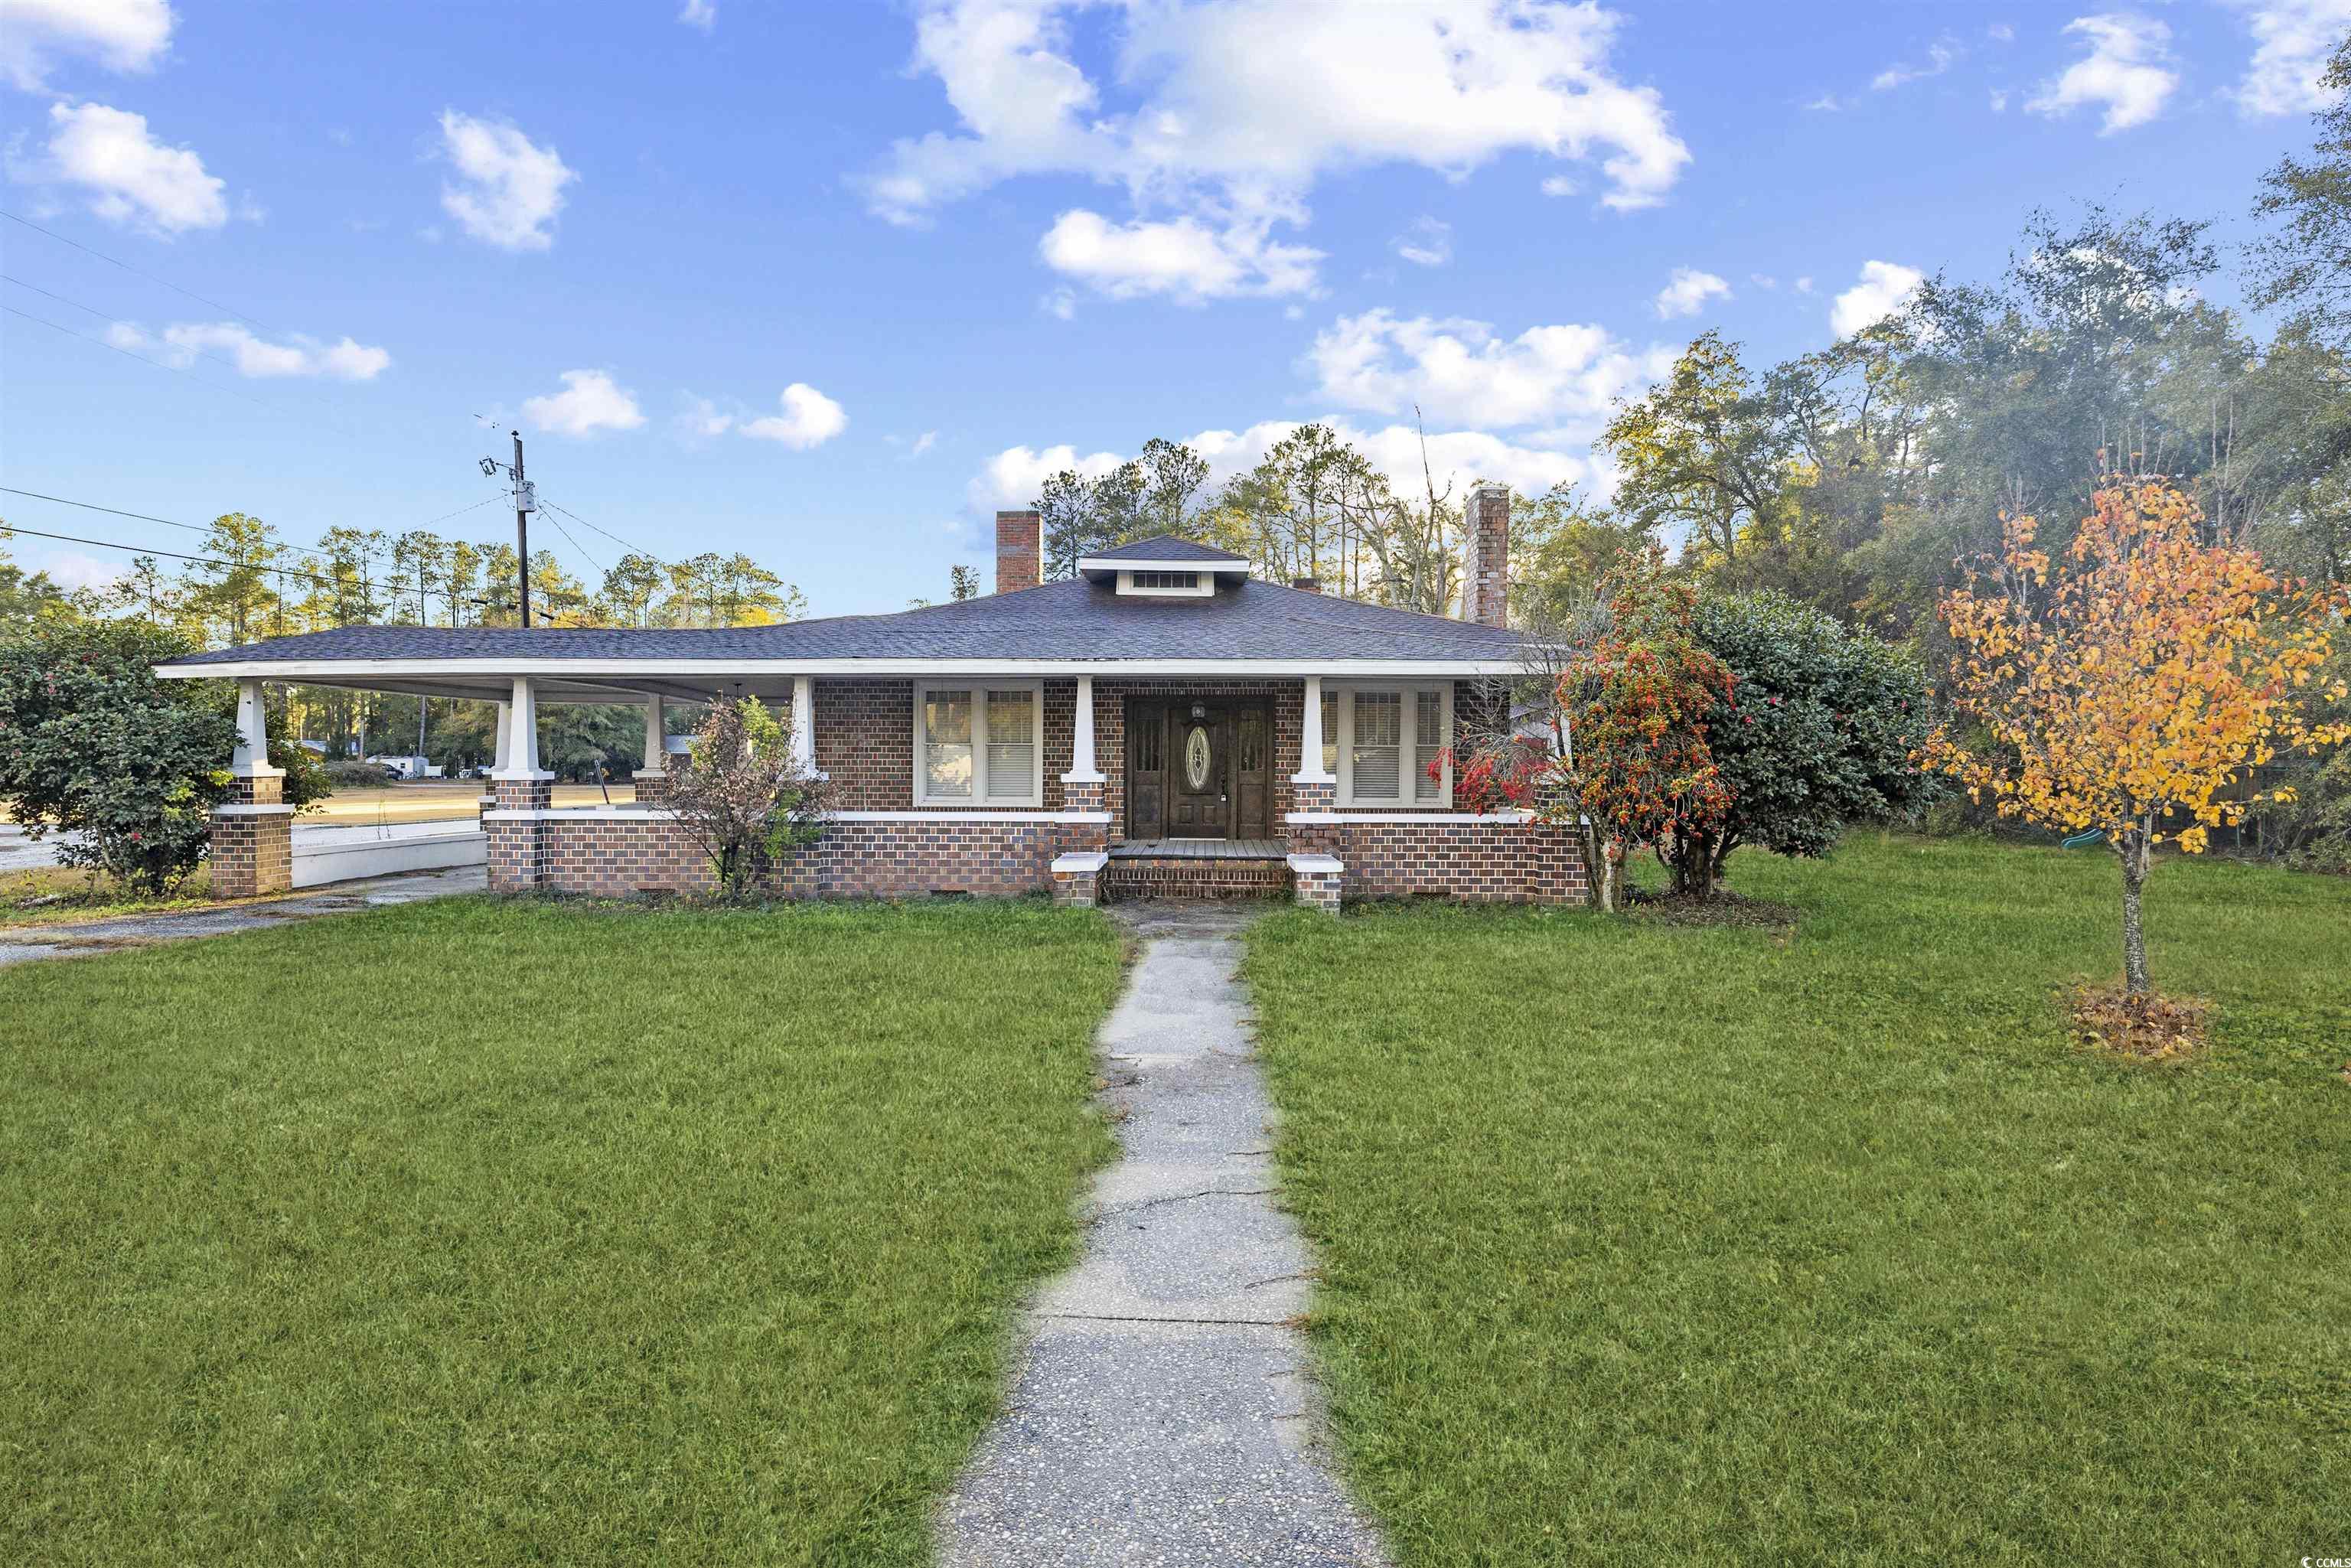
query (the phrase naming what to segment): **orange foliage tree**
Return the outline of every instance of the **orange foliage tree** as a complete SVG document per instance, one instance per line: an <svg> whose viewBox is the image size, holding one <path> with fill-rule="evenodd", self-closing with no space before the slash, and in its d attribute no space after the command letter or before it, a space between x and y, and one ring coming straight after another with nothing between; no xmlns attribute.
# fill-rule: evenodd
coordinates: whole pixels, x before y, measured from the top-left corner
<svg viewBox="0 0 2351 1568"><path fill-rule="evenodd" d="M1939 611L1957 647L1949 682L1954 710L1977 731L1964 738L1947 725L1932 734L1920 759L1957 778L1979 801L1990 798L2001 814L2061 831L2103 830L2122 864L2125 982L2133 997L2150 996L2140 904L2154 847L2169 840L2183 852L2201 852L2210 828L2238 822L2261 797L2233 788L2282 750L2341 743L2351 726L2315 722L2306 704L2346 606L2342 594L2273 576L2252 549L2206 541L2195 503L2162 480L2117 480L2095 494L2093 513L2058 560L2035 548L2032 517L2006 518L2003 553L1972 565L1966 586L1943 597Z"/></svg>

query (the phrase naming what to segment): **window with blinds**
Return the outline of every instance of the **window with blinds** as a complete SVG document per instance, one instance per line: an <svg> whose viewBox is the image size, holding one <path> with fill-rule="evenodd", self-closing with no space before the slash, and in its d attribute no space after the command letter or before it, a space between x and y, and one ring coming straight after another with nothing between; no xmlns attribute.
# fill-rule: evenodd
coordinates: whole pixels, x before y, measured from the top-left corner
<svg viewBox="0 0 2351 1568"><path fill-rule="evenodd" d="M923 779L926 797L943 800L968 800L972 795L975 771L971 693L967 690L942 690L931 692L921 705L924 765Z"/></svg>
<svg viewBox="0 0 2351 1568"><path fill-rule="evenodd" d="M987 764L984 776L986 798L992 801L1021 801L1037 794L1038 777L1036 704L1037 694L1029 689L989 689L986 718Z"/></svg>
<svg viewBox="0 0 2351 1568"><path fill-rule="evenodd" d="M1402 757L1402 695L1396 692L1355 692L1353 698L1353 736L1350 752L1353 798L1365 800L1400 800Z"/></svg>
<svg viewBox="0 0 2351 1568"><path fill-rule="evenodd" d="M1041 687L1031 684L1008 686L960 686L917 685L915 705L916 805L981 805L1041 806Z"/></svg>
<svg viewBox="0 0 2351 1568"><path fill-rule="evenodd" d="M1341 801L1351 805L1442 806L1450 800L1450 775L1442 766L1450 734L1449 690L1441 685L1388 689L1357 688L1325 693L1324 767L1339 778Z"/></svg>
<svg viewBox="0 0 2351 1568"><path fill-rule="evenodd" d="M1440 803L1445 798L1444 781L1439 764L1445 743L1443 693L1426 688L1415 692L1414 757L1414 787L1416 801L1426 804Z"/></svg>

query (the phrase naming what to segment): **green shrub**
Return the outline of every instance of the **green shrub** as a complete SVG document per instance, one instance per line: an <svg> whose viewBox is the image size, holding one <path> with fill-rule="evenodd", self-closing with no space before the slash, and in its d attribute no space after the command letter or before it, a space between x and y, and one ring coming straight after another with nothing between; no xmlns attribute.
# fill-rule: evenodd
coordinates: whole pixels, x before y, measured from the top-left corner
<svg viewBox="0 0 2351 1568"><path fill-rule="evenodd" d="M155 678L152 664L190 650L179 636L141 621L45 621L0 643L0 795L30 837L68 834L57 849L61 863L103 871L142 893L166 893L195 868L209 849L209 812L226 794L235 725L211 691Z"/></svg>

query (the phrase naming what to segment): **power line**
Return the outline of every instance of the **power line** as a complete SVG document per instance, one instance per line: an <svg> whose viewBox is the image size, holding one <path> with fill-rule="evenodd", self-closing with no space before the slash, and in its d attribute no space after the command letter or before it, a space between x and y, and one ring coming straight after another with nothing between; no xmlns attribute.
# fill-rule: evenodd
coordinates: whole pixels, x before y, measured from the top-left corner
<svg viewBox="0 0 2351 1568"><path fill-rule="evenodd" d="M9 486L0 486L0 492L170 527L201 534L210 534L210 526L191 524ZM507 498L498 493L420 525L419 530ZM281 544L278 548L292 553L331 563L338 559L332 553L315 549ZM9 528L5 523L0 523L0 528Z"/></svg>
<svg viewBox="0 0 2351 1568"><path fill-rule="evenodd" d="M131 350L10 306L0 305L0 309L48 328L68 337L105 348L145 364L174 373L187 375L193 383L236 397L263 408L283 413L287 412L262 400L195 376L191 370L150 359Z"/></svg>
<svg viewBox="0 0 2351 1568"><path fill-rule="evenodd" d="M307 571L256 562L242 562L167 550L138 545L59 534L8 524L0 526L0 531L95 547L124 550L136 556L162 557L208 565L294 577L334 588L348 588L350 584Z"/></svg>
<svg viewBox="0 0 2351 1568"><path fill-rule="evenodd" d="M12 213L0 210L0 215L76 249L90 255L145 279L169 288L266 330L276 330L263 323L233 308L57 233Z"/></svg>
<svg viewBox="0 0 2351 1568"><path fill-rule="evenodd" d="M568 517L634 553L649 557L657 560L661 559L657 553L642 548L603 528L569 509L553 501L542 494L538 497L543 506Z"/></svg>
<svg viewBox="0 0 2351 1568"><path fill-rule="evenodd" d="M84 304L10 275L0 274L0 280L31 291L110 322L119 319L108 312ZM193 357L204 359L242 373L241 368L233 361L202 350L191 350ZM185 367L165 365L164 368L182 369ZM109 341L107 347L120 347Z"/></svg>

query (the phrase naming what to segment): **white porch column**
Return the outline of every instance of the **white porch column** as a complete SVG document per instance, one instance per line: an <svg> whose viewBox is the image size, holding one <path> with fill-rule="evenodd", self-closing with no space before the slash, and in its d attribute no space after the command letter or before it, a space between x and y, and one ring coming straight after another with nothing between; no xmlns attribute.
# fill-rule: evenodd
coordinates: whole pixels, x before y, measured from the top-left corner
<svg viewBox="0 0 2351 1568"><path fill-rule="evenodd" d="M664 700L657 695L649 698L645 706L645 725L643 743L643 759L640 773L664 773L666 769L666 727Z"/></svg>
<svg viewBox="0 0 2351 1568"><path fill-rule="evenodd" d="M1325 739L1322 727L1322 676L1309 675L1304 678L1304 704L1301 727L1301 764L1292 781L1298 784L1335 784L1335 778L1323 768L1322 759Z"/></svg>
<svg viewBox="0 0 2351 1568"><path fill-rule="evenodd" d="M496 727L494 740L494 755L491 775L494 779L502 774L509 766L509 756L512 706L510 702L503 700L497 703Z"/></svg>
<svg viewBox="0 0 2351 1568"><path fill-rule="evenodd" d="M237 685L236 734L232 760L232 775L241 779L283 777L283 770L268 764L263 683L259 678L240 679Z"/></svg>
<svg viewBox="0 0 2351 1568"><path fill-rule="evenodd" d="M1071 768L1061 777L1064 784L1101 784L1106 781L1097 764L1095 749L1093 684L1091 674L1078 675L1073 718L1073 741Z"/></svg>
<svg viewBox="0 0 2351 1568"><path fill-rule="evenodd" d="M498 764L493 770L493 779L536 782L552 779L553 775L540 768L537 733L534 684L530 677L514 677L510 702L501 705L501 726L504 737L500 748Z"/></svg>
<svg viewBox="0 0 2351 1568"><path fill-rule="evenodd" d="M812 676L797 675L793 681L790 743L794 758L807 772L813 774L816 770L813 706Z"/></svg>

